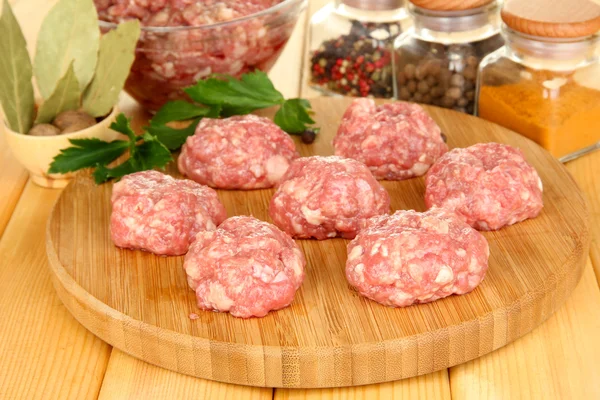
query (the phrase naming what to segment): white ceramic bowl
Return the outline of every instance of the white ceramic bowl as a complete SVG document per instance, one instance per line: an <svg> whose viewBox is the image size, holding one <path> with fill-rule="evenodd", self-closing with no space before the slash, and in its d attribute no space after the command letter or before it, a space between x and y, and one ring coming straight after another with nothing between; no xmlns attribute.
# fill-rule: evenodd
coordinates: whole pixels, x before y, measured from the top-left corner
<svg viewBox="0 0 600 400"><path fill-rule="evenodd" d="M30 173L30 177L35 184L48 188L64 188L68 183L75 173L59 174L48 174L47 171L55 156L59 154L60 150L72 146L68 139L97 138L106 141L111 141L116 139L121 135L117 132L112 130L108 127L115 121L119 111L116 105L110 114L100 122L93 126L76 132L54 136L33 136L14 132L3 123L0 124L3 128L8 145L17 159Z"/></svg>

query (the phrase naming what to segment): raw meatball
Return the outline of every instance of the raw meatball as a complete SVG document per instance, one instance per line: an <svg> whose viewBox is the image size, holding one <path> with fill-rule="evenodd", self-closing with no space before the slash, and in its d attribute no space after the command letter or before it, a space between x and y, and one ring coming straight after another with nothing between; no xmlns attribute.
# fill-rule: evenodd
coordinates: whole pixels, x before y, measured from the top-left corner
<svg viewBox="0 0 600 400"><path fill-rule="evenodd" d="M115 245L119 247L144 250L161 255L181 255L186 253L190 244L194 239L197 232L214 229L226 218L226 210L220 202L214 190L189 180L178 180L156 171L143 171L126 176L114 185L112 195L111 236Z"/></svg>
<svg viewBox="0 0 600 400"><path fill-rule="evenodd" d="M352 239L368 218L388 213L390 208L390 198L385 189L379 184L365 165L355 160L333 156L327 157L313 156L299 159L293 162L280 184L270 203L269 214L277 226L296 238L308 238L313 237L320 240L339 236Z"/></svg>
<svg viewBox="0 0 600 400"><path fill-rule="evenodd" d="M373 218L368 225L348 246L348 257L346 265L346 275L349 282L364 296L386 306L402 307L417 303L429 302L454 294L462 294L470 292L483 280L488 266L489 246L483 235L466 224L455 214L443 209L434 209L423 213L401 210L390 216Z"/></svg>
<svg viewBox="0 0 600 400"><path fill-rule="evenodd" d="M372 99L359 98L353 101L345 113L333 142L336 155L355 159L366 164L377 179L396 180L401 180L423 175L434 162L438 158L448 150L442 138L440 129L435 122L424 110L421 106L412 103L396 102L376 106Z"/></svg>
<svg viewBox="0 0 600 400"><path fill-rule="evenodd" d="M277 227L251 217L240 216L227 219L217 230L200 232L185 258L184 267L187 273L189 286L196 292L198 307L202 309L229 312L234 316L244 318L265 316L269 311L285 308L291 303L297 290L303 282L305 262L304 256L294 241Z"/></svg>
<svg viewBox="0 0 600 400"><path fill-rule="evenodd" d="M537 171L525 160L521 151L508 145L496 143L482 143L467 148L455 149L446 154L437 161L429 171L426 178L426 187L425 202L428 207L441 207L454 211L466 220L468 224L479 230L495 230L537 216L543 207L542 194L543 186Z"/></svg>
<svg viewBox="0 0 600 400"><path fill-rule="evenodd" d="M298 156L293 140L269 119L252 115L246 115L220 119L202 119L193 136L188 137L182 148L178 163L179 171L197 182L217 188L228 189L253 189L274 187L288 169L290 162Z"/></svg>

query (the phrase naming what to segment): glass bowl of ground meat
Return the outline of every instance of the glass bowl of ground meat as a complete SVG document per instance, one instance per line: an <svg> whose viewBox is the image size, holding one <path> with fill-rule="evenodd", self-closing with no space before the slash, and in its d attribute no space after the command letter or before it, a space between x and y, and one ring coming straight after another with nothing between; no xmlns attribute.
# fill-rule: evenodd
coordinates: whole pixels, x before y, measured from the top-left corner
<svg viewBox="0 0 600 400"><path fill-rule="evenodd" d="M187 98L183 90L199 80L215 74L225 74L235 76L257 69L268 72L282 51L292 32L300 13L306 6L308 0L100 0L94 0L99 16L101 29L105 32L116 28L119 22L135 18L141 22L142 30L136 51L136 56L124 89L149 111L156 111L167 101Z"/></svg>

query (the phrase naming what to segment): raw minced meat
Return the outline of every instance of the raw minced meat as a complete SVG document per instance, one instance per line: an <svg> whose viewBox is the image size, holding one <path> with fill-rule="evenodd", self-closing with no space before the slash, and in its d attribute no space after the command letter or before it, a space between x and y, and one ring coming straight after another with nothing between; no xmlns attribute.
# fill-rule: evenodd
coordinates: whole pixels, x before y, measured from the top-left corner
<svg viewBox="0 0 600 400"><path fill-rule="evenodd" d="M412 211L398 211L393 215L373 218L369 223L348 246L348 257L346 265L346 275L349 282L361 295L387 306L402 307L417 303L429 302L454 294L462 294L472 291L483 279L488 268L489 246L484 236L465 223L454 213L441 209L433 209L424 213Z"/></svg>
<svg viewBox="0 0 600 400"><path fill-rule="evenodd" d="M389 213L390 199L386 191L373 176L365 165L355 160L334 156L327 157L313 156L298 159L292 163L271 200L269 208L269 214L277 226L296 238L308 238L325 239L339 236L352 239L370 217Z"/></svg>
<svg viewBox="0 0 600 400"><path fill-rule="evenodd" d="M353 101L346 111L343 117L333 142L336 155L355 159L366 164L377 179L396 180L402 180L423 175L434 162L438 158L448 150L441 136L440 128L421 106L413 103L398 102L388 103L377 106L372 99L359 98Z"/></svg>
<svg viewBox="0 0 600 400"><path fill-rule="evenodd" d="M495 230L537 216L543 207L543 184L535 168L526 161L522 152L512 146L496 143L482 143L466 148L455 149L445 154L432 167L427 174L425 199L427 207L442 207L453 211L465 219L468 224L480 230Z"/></svg>
<svg viewBox="0 0 600 400"><path fill-rule="evenodd" d="M194 135L187 138L178 160L179 171L197 182L216 188L229 189L252 189L273 187L287 171L290 164L298 155L293 140L274 123L270 119L253 115L246 115L220 119L203 119L198 126Z"/></svg>
<svg viewBox="0 0 600 400"><path fill-rule="evenodd" d="M271 224L246 216L231 217L221 224L217 230L200 232L185 258L184 267L188 277L189 286L196 292L198 307L205 310L228 312L233 316L245 318L265 316L269 311L278 310L287 306L291 303L304 278L305 259L297 244L286 234Z"/></svg>
<svg viewBox="0 0 600 400"><path fill-rule="evenodd" d="M266 10L282 2L278 0L214 0L202 1L180 0L94 0L101 20L117 23L129 19L139 19L143 27L179 27L171 31L142 30L131 71L125 86L127 91L146 108L157 111L167 100L186 99L183 89L212 74L225 74L235 76L257 69L268 71L275 61L292 32L297 15L286 9L278 16L257 17L205 30L203 26L230 21Z"/></svg>
<svg viewBox="0 0 600 400"><path fill-rule="evenodd" d="M186 253L190 244L198 231L213 230L226 218L226 210L220 202L214 190L189 180L178 180L156 171L144 171L127 175L114 185L112 195L111 236L115 245L123 248L140 249L161 255L181 255Z"/></svg>

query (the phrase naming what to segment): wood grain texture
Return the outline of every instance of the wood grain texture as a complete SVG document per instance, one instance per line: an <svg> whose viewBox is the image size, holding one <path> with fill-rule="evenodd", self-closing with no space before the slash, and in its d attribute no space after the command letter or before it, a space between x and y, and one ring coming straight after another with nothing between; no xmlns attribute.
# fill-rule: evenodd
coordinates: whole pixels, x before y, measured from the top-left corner
<svg viewBox="0 0 600 400"><path fill-rule="evenodd" d="M274 400L368 400L372 399L391 400L405 400L409 399L430 400L450 400L451 396L447 370L446 369L429 374L414 377L392 382L354 387L319 389L276 389Z"/></svg>
<svg viewBox="0 0 600 400"><path fill-rule="evenodd" d="M575 290L564 306L543 324L527 335L501 349L477 359L450 369L450 379L453 399L600 399L600 370L597 363L600 358L600 315L597 308L600 303L600 293L590 264L588 261L583 277Z"/></svg>
<svg viewBox="0 0 600 400"><path fill-rule="evenodd" d="M600 150L596 152L572 161L567 164L567 168L572 174L582 190L586 194L590 215L590 225L592 234L590 250L590 256L597 280L600 284L600 179L597 172L600 171Z"/></svg>
<svg viewBox="0 0 600 400"><path fill-rule="evenodd" d="M583 37L595 34L600 30L600 5L590 0L530 0L526 1L518 0L506 0L501 13L502 20L513 30L535 36L558 38L572 38Z"/></svg>
<svg viewBox="0 0 600 400"><path fill-rule="evenodd" d="M28 175L24 168L17 162L6 144L5 136L0 134L0 215L0 238L1 238L26 183Z"/></svg>
<svg viewBox="0 0 600 400"><path fill-rule="evenodd" d="M110 352L110 347L85 329L68 313L57 297L52 286L45 251L44 226L53 204L59 195L60 191L44 190L28 182L0 244L0 365L0 399L96 399Z"/></svg>
<svg viewBox="0 0 600 400"><path fill-rule="evenodd" d="M507 130L471 117L440 109L428 108L448 136L451 147L464 146L481 141L502 141L521 147L529 160L539 171L545 186L544 211L540 217L496 232L485 233L491 248L490 269L484 283L471 294L451 297L432 303L400 309L387 308L365 299L349 289L343 271L346 255L346 241L339 239L319 242L307 240L299 242L307 257L307 277L292 306L261 319L241 320L226 314L199 312L196 307L194 293L188 289L181 257L158 257L147 253L117 249L111 243L108 229L110 185L96 186L83 174L62 195L48 224L48 252L59 297L80 322L102 339L126 352L151 363L186 374L220 381L257 386L282 387L332 387L358 385L395 380L431 372L470 360L503 346L533 329L562 304L579 279L587 254L589 241L587 215L581 193L562 165L533 143ZM349 99L314 99L315 117L323 131L313 146L299 145L301 154L332 154L330 141ZM267 221L267 205L273 190L219 191L229 215L250 214ZM423 178L384 184L392 197L392 209L423 209ZM197 311L201 318L192 322L187 315Z"/></svg>
<svg viewBox="0 0 600 400"><path fill-rule="evenodd" d="M271 400L273 396L272 389L240 386L206 380L180 374L157 367L134 358L114 348L110 359L98 400L118 400L141 399L148 400L155 399L160 400L164 399L225 400Z"/></svg>

